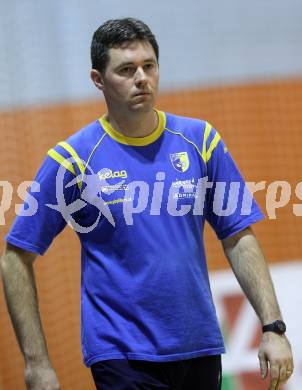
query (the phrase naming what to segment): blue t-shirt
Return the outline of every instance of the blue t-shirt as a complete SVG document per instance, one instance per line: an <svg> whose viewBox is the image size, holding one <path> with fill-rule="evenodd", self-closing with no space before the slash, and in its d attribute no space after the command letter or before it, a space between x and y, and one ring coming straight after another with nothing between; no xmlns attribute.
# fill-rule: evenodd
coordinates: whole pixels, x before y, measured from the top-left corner
<svg viewBox="0 0 302 390"><path fill-rule="evenodd" d="M233 235L264 217L247 190L244 181L220 136L210 124L204 121L181 117L157 111L159 121L157 129L148 136L140 138L127 137L113 129L104 117L90 124L50 150L36 177L24 206L23 215L17 217L6 239L9 243L29 251L44 254L54 238L69 223L77 233L81 243L81 337L84 362L88 366L100 360L113 359L136 359L154 361L171 361L223 353L224 345L211 295L203 240L204 220L209 222L220 239Z"/></svg>

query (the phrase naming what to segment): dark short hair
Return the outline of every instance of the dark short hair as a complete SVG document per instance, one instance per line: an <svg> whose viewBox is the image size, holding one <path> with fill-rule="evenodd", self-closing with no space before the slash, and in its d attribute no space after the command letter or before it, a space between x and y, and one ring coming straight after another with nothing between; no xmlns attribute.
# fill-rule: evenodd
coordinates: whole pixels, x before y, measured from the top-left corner
<svg viewBox="0 0 302 390"><path fill-rule="evenodd" d="M105 70L109 60L108 52L110 48L119 46L126 42L132 42L138 40L146 41L150 43L154 50L158 62L159 56L159 48L155 37L148 26L143 22L137 19L131 18L124 18L122 19L108 20L103 24L94 32L91 45L91 56L92 68L101 72Z"/></svg>

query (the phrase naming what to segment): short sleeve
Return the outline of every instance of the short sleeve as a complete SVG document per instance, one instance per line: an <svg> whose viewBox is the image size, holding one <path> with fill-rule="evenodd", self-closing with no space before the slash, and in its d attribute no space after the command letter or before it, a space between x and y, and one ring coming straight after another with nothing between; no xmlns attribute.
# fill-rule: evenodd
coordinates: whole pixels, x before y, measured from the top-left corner
<svg viewBox="0 0 302 390"><path fill-rule="evenodd" d="M219 239L223 239L233 235L264 218L264 217L259 207L249 191L247 186L228 150L225 144L216 130L212 128L207 139L206 150L207 179L210 187L206 193L205 217L214 230Z"/></svg>
<svg viewBox="0 0 302 390"><path fill-rule="evenodd" d="M43 255L46 251L56 236L63 230L67 223L67 221L60 211L58 205L58 198L64 199L67 205L74 201L78 195L77 186L73 185L67 185L74 180L75 175L67 169L62 169L62 165L49 156L47 156L41 166L29 190L21 212L15 219L13 224L8 234L5 238L7 242L23 249L29 251Z"/></svg>

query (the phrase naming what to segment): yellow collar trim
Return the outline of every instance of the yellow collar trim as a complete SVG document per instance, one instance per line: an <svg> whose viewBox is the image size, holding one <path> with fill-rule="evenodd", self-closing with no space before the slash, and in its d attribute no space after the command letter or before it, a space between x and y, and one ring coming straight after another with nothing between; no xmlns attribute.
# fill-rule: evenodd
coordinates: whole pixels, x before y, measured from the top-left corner
<svg viewBox="0 0 302 390"><path fill-rule="evenodd" d="M160 137L164 130L166 125L166 118L165 113L161 111L155 110L157 114L158 118L158 125L156 129L149 135L144 137L132 137L126 136L113 128L105 118L104 114L100 119L99 117L99 121L106 132L112 138L118 142L126 145L137 146L145 146L150 144L156 141Z"/></svg>

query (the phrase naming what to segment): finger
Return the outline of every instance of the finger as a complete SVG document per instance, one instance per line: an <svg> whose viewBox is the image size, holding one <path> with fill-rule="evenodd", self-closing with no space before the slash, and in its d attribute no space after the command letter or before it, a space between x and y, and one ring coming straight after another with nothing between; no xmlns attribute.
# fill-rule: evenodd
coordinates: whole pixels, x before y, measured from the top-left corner
<svg viewBox="0 0 302 390"><path fill-rule="evenodd" d="M294 370L294 364L293 359L290 359L287 369L289 371L293 372Z"/></svg>
<svg viewBox="0 0 302 390"><path fill-rule="evenodd" d="M271 379L270 381L269 390L277 390L278 388L278 379Z"/></svg>
<svg viewBox="0 0 302 390"><path fill-rule="evenodd" d="M282 365L279 372L279 382L283 382L287 380L287 374L292 372L288 370L287 369L286 365Z"/></svg>
<svg viewBox="0 0 302 390"><path fill-rule="evenodd" d="M278 364L271 364L270 369L270 383L269 390L274 390L278 389L279 373L279 368Z"/></svg>
<svg viewBox="0 0 302 390"><path fill-rule="evenodd" d="M265 379L267 375L268 369L268 365L266 364L268 364L266 360L263 355L259 355L258 358L259 358L260 368L261 375L262 379Z"/></svg>
<svg viewBox="0 0 302 390"><path fill-rule="evenodd" d="M292 375L292 371L288 369L287 369L286 373L286 377L285 381L287 381L290 377Z"/></svg>
<svg viewBox="0 0 302 390"><path fill-rule="evenodd" d="M293 363L292 360L288 366L287 365L286 374L286 380L288 380L292 374L293 372Z"/></svg>

